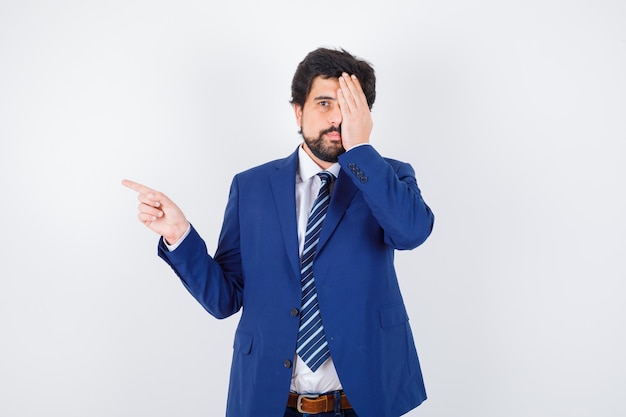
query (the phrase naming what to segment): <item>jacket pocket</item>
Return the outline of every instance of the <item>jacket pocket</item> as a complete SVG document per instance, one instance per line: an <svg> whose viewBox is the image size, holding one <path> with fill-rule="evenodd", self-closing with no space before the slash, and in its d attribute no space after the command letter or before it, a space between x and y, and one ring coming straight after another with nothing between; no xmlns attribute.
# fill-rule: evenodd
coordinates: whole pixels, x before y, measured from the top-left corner
<svg viewBox="0 0 626 417"><path fill-rule="evenodd" d="M250 354L253 342L253 338L252 334L245 332L241 331L237 331L235 335L234 343L233 347L235 353L239 353L244 355L248 355Z"/></svg>
<svg viewBox="0 0 626 417"><path fill-rule="evenodd" d="M401 305L396 305L384 307L380 309L380 319L382 328L387 328L402 325L409 321L408 315L404 305L400 304Z"/></svg>

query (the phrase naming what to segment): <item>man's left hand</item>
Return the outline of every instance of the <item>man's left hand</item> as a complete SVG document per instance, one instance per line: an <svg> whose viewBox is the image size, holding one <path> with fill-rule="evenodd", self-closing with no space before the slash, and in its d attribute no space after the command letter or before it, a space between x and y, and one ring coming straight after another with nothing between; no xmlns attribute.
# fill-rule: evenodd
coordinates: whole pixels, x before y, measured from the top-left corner
<svg viewBox="0 0 626 417"><path fill-rule="evenodd" d="M360 83L356 76L344 73L339 78L340 88L338 91L338 100L342 115L341 134L343 146L346 151L359 144L368 143L373 126L371 115L367 100Z"/></svg>

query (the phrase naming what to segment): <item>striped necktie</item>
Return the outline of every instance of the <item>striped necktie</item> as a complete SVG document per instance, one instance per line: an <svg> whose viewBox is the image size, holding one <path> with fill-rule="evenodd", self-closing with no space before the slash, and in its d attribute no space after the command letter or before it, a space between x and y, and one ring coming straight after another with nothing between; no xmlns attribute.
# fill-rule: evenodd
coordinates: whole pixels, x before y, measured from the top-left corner
<svg viewBox="0 0 626 417"><path fill-rule="evenodd" d="M326 216L330 199L330 186L335 177L332 173L324 171L317 174L321 179L321 188L311 210L308 220L303 251L301 257L302 305L300 315L300 324L296 349L297 353L310 369L314 372L330 357L330 353L324 331L318 304L313 272L313 261L315 257L317 245L323 221Z"/></svg>

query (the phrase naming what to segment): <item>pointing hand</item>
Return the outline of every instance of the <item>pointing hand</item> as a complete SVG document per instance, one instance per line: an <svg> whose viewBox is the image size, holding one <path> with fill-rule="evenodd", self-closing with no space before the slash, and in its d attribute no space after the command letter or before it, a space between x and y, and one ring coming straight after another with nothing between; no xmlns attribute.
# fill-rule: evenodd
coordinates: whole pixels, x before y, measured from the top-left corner
<svg viewBox="0 0 626 417"><path fill-rule="evenodd" d="M171 245L176 243L184 234L188 230L189 223L180 208L164 194L143 185L124 178L121 184L139 193L138 198L140 203L138 207L139 212L138 219L150 229L163 237L167 243Z"/></svg>

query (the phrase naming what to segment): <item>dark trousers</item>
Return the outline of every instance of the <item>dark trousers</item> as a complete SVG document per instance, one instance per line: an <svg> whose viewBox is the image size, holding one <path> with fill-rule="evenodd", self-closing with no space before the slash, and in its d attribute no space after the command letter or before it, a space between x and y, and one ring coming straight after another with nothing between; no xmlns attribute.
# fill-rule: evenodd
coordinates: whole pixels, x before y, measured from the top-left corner
<svg viewBox="0 0 626 417"><path fill-rule="evenodd" d="M292 408L287 408L284 417L336 417L335 412L331 412L315 414L303 414L299 413L296 409ZM358 417L358 416L353 409L348 409L346 410L341 410L341 411L338 417Z"/></svg>

